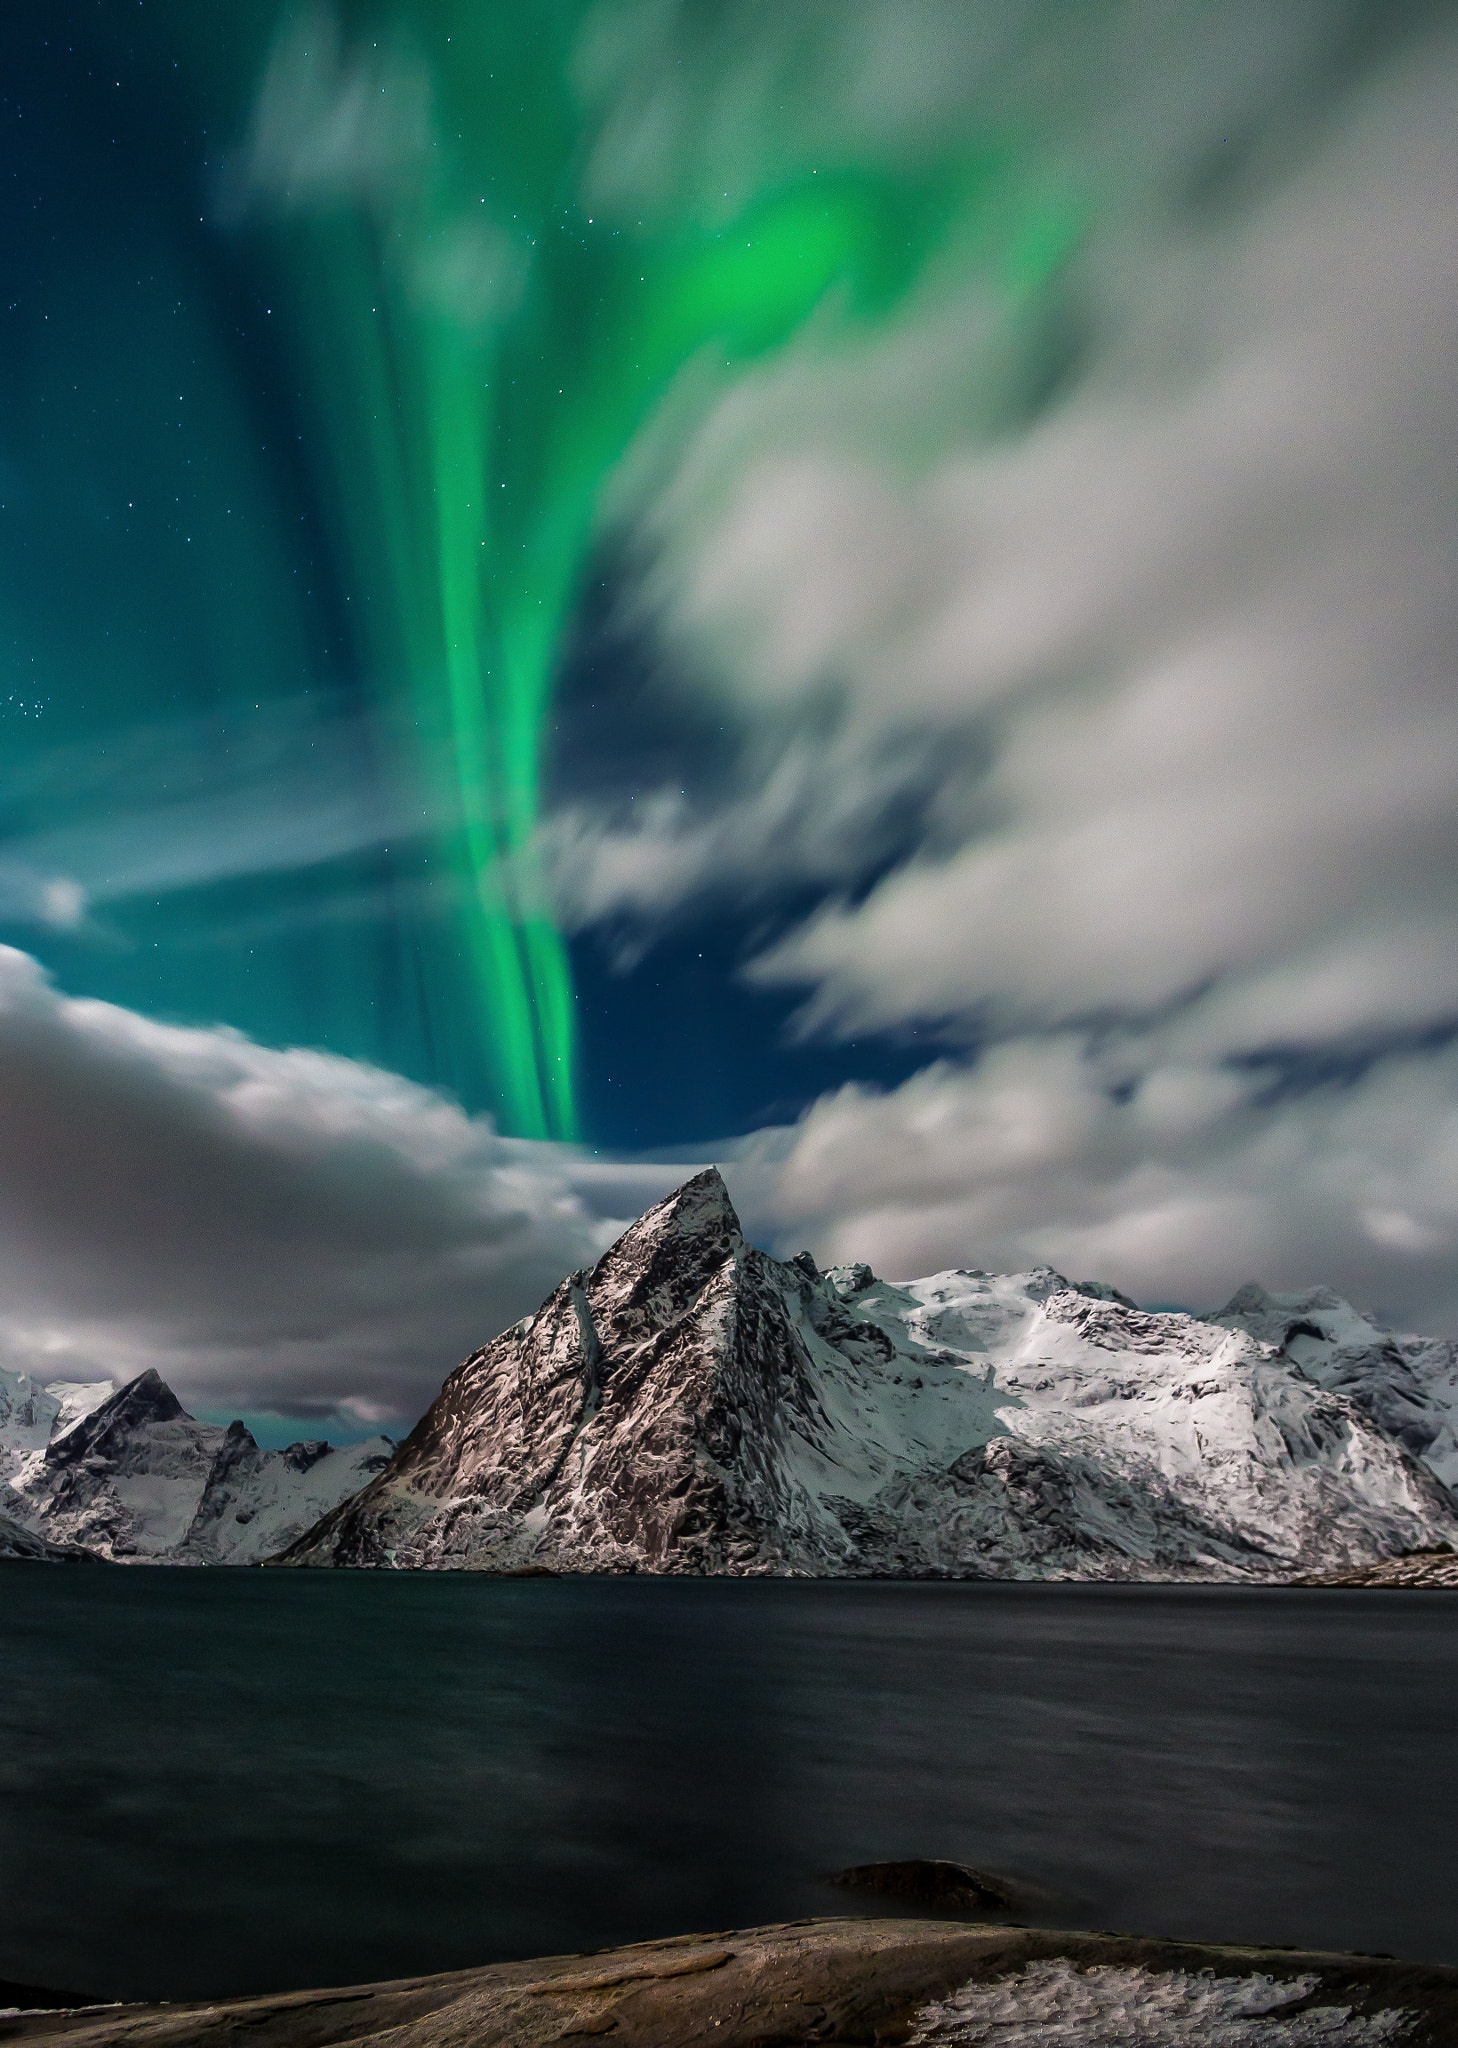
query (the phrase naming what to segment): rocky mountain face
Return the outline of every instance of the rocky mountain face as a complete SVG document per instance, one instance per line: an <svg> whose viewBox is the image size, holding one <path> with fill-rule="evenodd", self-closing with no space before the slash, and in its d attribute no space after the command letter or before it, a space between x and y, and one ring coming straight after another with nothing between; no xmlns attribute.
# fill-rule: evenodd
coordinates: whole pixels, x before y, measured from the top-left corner
<svg viewBox="0 0 1458 2048"><path fill-rule="evenodd" d="M95 1554L79 1546L52 1543L4 1514L0 1514L0 1560L17 1560L51 1562L102 1562Z"/></svg>
<svg viewBox="0 0 1458 2048"><path fill-rule="evenodd" d="M0 1556L40 1557L83 1556L120 1562L253 1564L288 1544L387 1465L394 1447L384 1436L341 1451L322 1441L297 1443L282 1451L263 1451L240 1421L225 1428L195 1421L153 1370L116 1389L111 1382L39 1384L28 1376L0 1371Z"/></svg>
<svg viewBox="0 0 1458 2048"><path fill-rule="evenodd" d="M596 1264L564 1281L538 1311L465 1360L387 1467L282 1555L285 1564L521 1570L1111 1579L1274 1579L1365 1568L1400 1555L1458 1543L1458 1506L1429 1460L1451 1442L1452 1347L1387 1335L1330 1296L1274 1297L1246 1288L1218 1318L1146 1313L1111 1289L1040 1270L1008 1276L961 1270L894 1287L860 1266L819 1273L806 1253L785 1264L745 1243L721 1177L710 1169L648 1212Z"/></svg>

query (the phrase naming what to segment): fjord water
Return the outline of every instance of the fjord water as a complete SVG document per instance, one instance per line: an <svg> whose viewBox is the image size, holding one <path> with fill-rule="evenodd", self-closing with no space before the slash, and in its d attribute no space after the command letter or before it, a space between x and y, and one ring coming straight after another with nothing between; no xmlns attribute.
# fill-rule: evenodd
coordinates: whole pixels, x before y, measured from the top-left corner
<svg viewBox="0 0 1458 2048"><path fill-rule="evenodd" d="M1458 1604L1448 1595L1201 1588L584 1579L24 1566L0 1567L0 1977L117 1997L173 1998L365 1980L819 1913L885 1910L815 1883L825 1871L870 1860L940 1855L1020 1878L1046 1895L1019 1917L1156 1934L1382 1950L1458 1962L1450 1889L1458 1786Z"/></svg>

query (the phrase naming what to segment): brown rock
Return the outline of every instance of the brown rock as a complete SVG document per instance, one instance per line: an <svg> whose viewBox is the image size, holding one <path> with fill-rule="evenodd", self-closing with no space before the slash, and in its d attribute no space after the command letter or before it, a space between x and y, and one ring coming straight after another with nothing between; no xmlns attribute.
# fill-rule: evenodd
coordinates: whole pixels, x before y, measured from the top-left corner
<svg viewBox="0 0 1458 2048"><path fill-rule="evenodd" d="M907 2041L919 2010L970 1981L1003 1978L1039 1960L1243 1976L1259 1972L1284 1982L1314 1974L1320 1982L1307 2004L1333 2004L1364 2014L1399 2008L1413 2015L1403 2048L1451 2048L1458 2039L1458 1969L1406 1964L1363 1956L916 1920L819 1919L713 1935L690 1935L583 1956L554 1957L362 1987L181 2005L90 2008L0 2018L0 2039L38 2048L306 2048L489 2048L538 2048L579 2038L610 2036L616 2048L789 2048L798 2043L894 2043Z"/></svg>
<svg viewBox="0 0 1458 2048"><path fill-rule="evenodd" d="M946 1859L901 1859L846 1868L827 1876L822 1882L846 1890L881 1894L963 1918L973 1912L1008 1912L1014 1909L1014 1894L1006 1882Z"/></svg>

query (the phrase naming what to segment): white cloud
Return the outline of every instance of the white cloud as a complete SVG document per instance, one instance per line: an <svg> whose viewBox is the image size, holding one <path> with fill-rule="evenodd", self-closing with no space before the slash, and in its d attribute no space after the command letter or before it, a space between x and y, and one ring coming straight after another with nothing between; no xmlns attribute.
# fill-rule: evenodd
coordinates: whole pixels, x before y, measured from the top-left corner
<svg viewBox="0 0 1458 2048"><path fill-rule="evenodd" d="M450 155L437 124L431 68L403 31L349 41L332 5L306 5L279 27L252 109L246 141L225 168L219 207L224 220L236 220L250 211L323 214L353 206L373 210L385 225L380 259L402 279L414 309L476 336L509 319L523 299L529 268L529 240L505 221L489 217L479 192L464 210L447 202L442 160Z"/></svg>
<svg viewBox="0 0 1458 2048"><path fill-rule="evenodd" d="M127 1376L154 1365L187 1403L320 1417L339 1412L386 1425L411 1422L464 1353L537 1304L569 1269L592 1260L618 1227L679 1178L678 1169L601 1163L567 1148L502 1139L488 1122L401 1078L324 1052L264 1048L231 1031L171 1028L109 1004L59 995L25 954L0 947L0 1349L11 1363L66 1377Z"/></svg>
<svg viewBox="0 0 1458 2048"><path fill-rule="evenodd" d="M556 921L569 931L616 919L643 930L675 915L689 898L743 897L792 881L833 882L892 849L899 805L936 785L940 747L934 737L907 732L869 744L864 736L843 729L829 734L795 733L785 743L768 734L743 762L745 790L741 800L726 808L700 813L681 787L610 803L562 805L543 823L534 850L545 871Z"/></svg>
<svg viewBox="0 0 1458 2048"><path fill-rule="evenodd" d="M87 890L73 878L40 871L27 859L17 858L12 850L0 859L0 916L16 923L46 926L59 930L72 930L85 925L87 910Z"/></svg>
<svg viewBox="0 0 1458 2048"><path fill-rule="evenodd" d="M331 207L350 200L392 200L405 182L418 179L434 150L430 75L424 64L395 40L346 48L332 7L316 5L303 8L278 33L254 107L246 147L231 168L230 211L239 211L250 197L263 197L288 208Z"/></svg>
<svg viewBox="0 0 1458 2048"><path fill-rule="evenodd" d="M754 965L761 983L804 992L803 1028L847 1035L933 1023L956 1053L891 1093L849 1087L739 1148L733 1184L762 1234L906 1276L942 1264L1051 1262L1151 1296L1212 1304L1253 1274L1273 1285L1330 1284L1428 1328L1458 1323L1458 1056L1443 1040L1458 1016L1458 679L1455 668L1452 336L1458 323L1458 52L1451 17L1384 17L1392 41L1358 51L1353 11L1336 4L1184 10L1011 8L985 12L907 3L808 12L806 34L842 36L810 140L913 165L949 134L1012 136L1028 189L1077 190L1093 220L1058 289L1078 350L1051 401L1020 416L1009 400L1039 330L1000 298L968 244L953 244L894 318L852 334L827 315L725 392L697 431L620 482L654 554L643 597L690 687L720 703L759 751L726 803L663 803L633 838L609 815L574 819L569 890L576 918L664 920L711 889L764 898L781 882L819 877L827 899ZM645 204L690 132L733 203L736 135L773 150L753 119L799 48L790 32L737 67L724 47L725 93L691 123L690 55L635 101L657 152L640 166ZM880 822L913 784L883 766L919 745L921 838L864 897L855 894ZM764 799L773 747L801 763L791 832ZM888 101L854 88L899 27ZM1326 1082L1276 1090L1275 1048Z"/></svg>
<svg viewBox="0 0 1458 2048"><path fill-rule="evenodd" d="M1269 1077L1180 1064L1164 1046L1125 1043L1096 1054L1069 1035L1000 1045L971 1069L944 1061L888 1093L850 1086L820 1100L795 1127L746 1139L727 1172L751 1226L786 1249L805 1241L823 1261L863 1259L889 1278L908 1278L955 1264L1010 1271L1046 1261L1073 1277L1110 1281L1138 1298L1214 1308L1252 1276L1276 1288L1327 1284L1412 1326L1451 1332L1458 1324L1458 1049L1390 1055L1353 1081L1327 1084L1270 1102L1262 1097Z"/></svg>
<svg viewBox="0 0 1458 2048"><path fill-rule="evenodd" d="M383 772L389 733L329 692L318 691L210 713L138 724L112 733L105 748L90 739L58 745L39 758L0 764L0 821L8 828L0 864L0 914L12 921L96 934L107 911L138 897L152 898L240 877L308 869L366 849L405 841L428 828L431 818L405 771Z"/></svg>
<svg viewBox="0 0 1458 2048"><path fill-rule="evenodd" d="M639 798L640 824L576 810L549 828L560 900L573 923L627 916L650 927L709 890L761 896L787 880L856 885L891 807L942 763L920 844L862 900L828 900L756 964L761 981L807 990L806 1028L856 1033L930 1018L973 1036L1151 1014L1199 996L1186 1025L1201 1054L1420 1028L1458 1015L1458 695L1453 666L1455 236L1458 48L1446 25L1324 102L1308 81L1340 72L1347 14L1315 0L1271 31L1269 11L1236 7L1139 34L1145 10L1111 7L1062 50L1043 9L1017 10L1024 101L1008 45L969 47L957 117L969 128L1027 115L1030 183L1082 176L1098 217L1064 284L1090 338L1080 376L1025 429L991 432L976 395L1029 340L957 250L893 321L851 337L828 318L727 392L638 514L659 552L645 594L694 689L714 692L751 735L741 785L724 806ZM1183 197L1233 137L1235 201L1202 213ZM915 50L945 55L956 29L943 10L917 9ZM870 48L880 14L841 10ZM841 119L872 119L848 83ZM919 120L947 91L943 63Z"/></svg>
<svg viewBox="0 0 1458 2048"><path fill-rule="evenodd" d="M70 878L58 877L48 881L42 886L41 913L45 922L58 929L74 929L85 920L87 905L87 893L81 884Z"/></svg>

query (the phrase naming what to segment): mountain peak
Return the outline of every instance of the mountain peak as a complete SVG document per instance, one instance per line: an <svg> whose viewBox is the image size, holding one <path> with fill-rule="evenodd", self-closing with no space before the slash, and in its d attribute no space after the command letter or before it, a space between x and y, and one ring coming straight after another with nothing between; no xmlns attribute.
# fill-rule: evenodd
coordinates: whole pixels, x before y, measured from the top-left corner
<svg viewBox="0 0 1458 2048"><path fill-rule="evenodd" d="M150 1368L126 1384L45 1448L46 1465L71 1465L88 1456L101 1454L143 1426L177 1420L192 1421L162 1376Z"/></svg>
<svg viewBox="0 0 1458 2048"><path fill-rule="evenodd" d="M691 1177L646 1211L617 1242L613 1251L632 1242L639 1247L649 1240L669 1235L684 1238L707 1234L739 1235L740 1223L720 1170L713 1164Z"/></svg>
<svg viewBox="0 0 1458 2048"><path fill-rule="evenodd" d="M1252 1281L1243 1285L1211 1320L1227 1327L1239 1327L1261 1341L1283 1347L1292 1336L1304 1334L1331 1341L1372 1341L1381 1333L1373 1320L1358 1313L1347 1301L1325 1286L1313 1286L1297 1291L1271 1291Z"/></svg>
<svg viewBox="0 0 1458 2048"><path fill-rule="evenodd" d="M584 1281L597 1334L608 1348L635 1344L681 1315L702 1293L714 1275L745 1250L740 1224L721 1174L714 1166L700 1172L647 1211L606 1251Z"/></svg>

